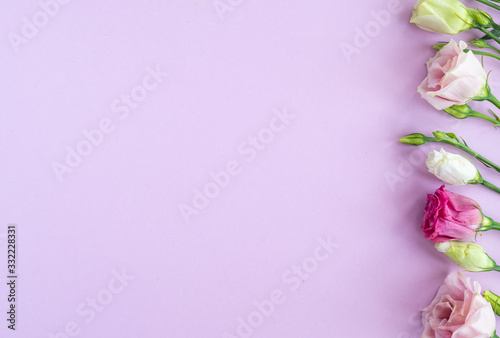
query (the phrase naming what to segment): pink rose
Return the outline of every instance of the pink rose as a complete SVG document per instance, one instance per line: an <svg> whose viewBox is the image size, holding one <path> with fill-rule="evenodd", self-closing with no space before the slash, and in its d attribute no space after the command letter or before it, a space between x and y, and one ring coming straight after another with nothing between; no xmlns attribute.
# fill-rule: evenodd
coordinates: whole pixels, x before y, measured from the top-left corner
<svg viewBox="0 0 500 338"><path fill-rule="evenodd" d="M440 110L456 105L463 105L478 95L485 89L487 82L487 76L480 62L471 51L466 53L463 51L467 46L465 42L461 41L459 46L453 39L438 52L435 56L427 61L427 67L428 75L420 85L418 91L422 97L437 109Z"/></svg>
<svg viewBox="0 0 500 338"><path fill-rule="evenodd" d="M427 203L424 210L424 216L421 228L426 238L431 240L435 243L440 243L452 240L460 240L473 237L478 229L482 226L483 220L483 216L481 212L478 208L478 203L467 197L445 190L444 185L435 191L435 195L427 194Z"/></svg>
<svg viewBox="0 0 500 338"><path fill-rule="evenodd" d="M479 338L488 338L492 336L496 327L496 319L491 304L484 299L481 295L481 288L478 282L474 282L472 287L470 278L464 276L459 270L457 273L448 275L444 283L439 289L435 297L429 306L422 310L422 320L424 327L424 332L421 338L433 338L437 337L450 338L468 338L472 337Z"/></svg>

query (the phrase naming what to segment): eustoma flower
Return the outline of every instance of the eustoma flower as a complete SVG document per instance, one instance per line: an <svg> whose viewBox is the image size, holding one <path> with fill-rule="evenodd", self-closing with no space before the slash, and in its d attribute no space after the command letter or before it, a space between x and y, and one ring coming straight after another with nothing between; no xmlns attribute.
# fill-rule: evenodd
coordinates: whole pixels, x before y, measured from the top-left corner
<svg viewBox="0 0 500 338"><path fill-rule="evenodd" d="M470 160L460 155L447 152L442 148L439 153L435 150L429 153L426 162L429 172L433 174L444 182L453 185L480 184L500 194L500 188L485 180ZM417 145L418 142L424 142L426 137L421 134L410 134L405 138L399 140L404 143Z"/></svg>
<svg viewBox="0 0 500 338"><path fill-rule="evenodd" d="M434 194L427 194L427 203L425 207L423 221L421 227L425 237L431 240L435 243L440 243L452 240L459 240L473 237L479 231L484 231L492 229L500 230L500 224L495 222L490 218L484 215L480 209L477 202L465 196L451 192L445 189L443 184Z"/></svg>
<svg viewBox="0 0 500 338"><path fill-rule="evenodd" d="M425 30L438 33L455 35L461 32L476 28L486 34L488 38L494 39L498 43L500 43L496 30L490 31L487 29L493 27L496 29L499 27L492 19L490 15L483 11L466 7L460 2L456 0L418 0L414 7L410 22L414 23L419 27ZM487 4L498 9L500 7L485 0L476 0Z"/></svg>
<svg viewBox="0 0 500 338"><path fill-rule="evenodd" d="M489 88L487 85L487 76L480 62L471 51L467 52L462 51L468 46L461 40L459 45L452 39L448 44L438 51L435 56L427 61L427 67L428 75L418 87L418 91L422 97L437 109L440 110L448 108L454 105L462 105L474 99L478 100L487 98L489 94Z"/></svg>
<svg viewBox="0 0 500 338"><path fill-rule="evenodd" d="M500 59L500 49L486 42L491 39L500 45L500 28L486 12L464 6L459 0L417 0L410 21L426 31L453 35L476 28L486 35L470 42L474 47L469 50L464 40L457 43L453 40L436 46L437 54L426 62L427 75L416 91L436 109L443 110L455 118L462 119L473 117L484 119L494 124L495 128L500 127L500 117L490 109L491 116L474 110L467 104L471 101L489 101L500 109L500 102L491 92L487 75L482 64L475 54ZM478 232L492 229L500 230L500 224L485 215L476 201L465 196L448 191L443 184L434 194L428 194L421 227L424 237L433 241L437 250L445 254L460 267L472 272L500 271L500 267L477 243L461 241L475 236ZM459 272L447 277L431 304L422 311L422 320L424 327L423 338L497 338L495 313L500 314L500 297L489 291L482 296L480 285ZM444 182L453 185L480 184L498 193L500 188L485 180L474 164L467 157L441 150L429 152L425 162L429 172ZM403 143L418 146L430 142L437 142L447 144L466 152L487 167L500 172L500 167L470 148L465 141L454 134L435 131L432 138L420 133L410 134L398 140ZM500 10L500 0L475 0L489 6ZM488 49L479 51L475 47Z"/></svg>
<svg viewBox="0 0 500 338"><path fill-rule="evenodd" d="M462 3L456 0L420 0L415 4L410 22L425 30L433 32L454 35L474 28L478 25L485 27L491 27L492 23L491 17L485 12L465 7Z"/></svg>
<svg viewBox="0 0 500 338"><path fill-rule="evenodd" d="M453 185L464 185L478 181L481 177L475 166L466 158L460 155L447 152L441 148L440 152L434 151L428 153L428 158L425 162L428 168L428 171L444 182Z"/></svg>
<svg viewBox="0 0 500 338"><path fill-rule="evenodd" d="M471 242L455 241L449 241L435 244L435 248L439 251L444 253L455 263L461 267L471 272L482 272L495 270L500 271L500 268L492 258L487 255L483 248L476 244Z"/></svg>
<svg viewBox="0 0 500 338"><path fill-rule="evenodd" d="M422 321L425 328L421 338L448 337L480 337L489 338L494 334L496 326L495 314L490 303L481 296L481 287L478 282L471 283L470 277L466 277L460 272L448 276L432 301L422 312Z"/></svg>

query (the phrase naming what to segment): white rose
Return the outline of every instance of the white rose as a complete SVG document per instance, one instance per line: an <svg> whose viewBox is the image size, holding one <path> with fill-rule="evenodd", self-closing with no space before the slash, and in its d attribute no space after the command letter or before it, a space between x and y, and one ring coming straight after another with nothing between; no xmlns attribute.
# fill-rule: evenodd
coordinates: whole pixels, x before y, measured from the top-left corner
<svg viewBox="0 0 500 338"><path fill-rule="evenodd" d="M444 182L453 185L465 185L474 180L478 180L480 177L476 167L466 158L460 155L446 152L443 148L440 152L434 151L428 153L428 158L425 162L428 168L428 171Z"/></svg>

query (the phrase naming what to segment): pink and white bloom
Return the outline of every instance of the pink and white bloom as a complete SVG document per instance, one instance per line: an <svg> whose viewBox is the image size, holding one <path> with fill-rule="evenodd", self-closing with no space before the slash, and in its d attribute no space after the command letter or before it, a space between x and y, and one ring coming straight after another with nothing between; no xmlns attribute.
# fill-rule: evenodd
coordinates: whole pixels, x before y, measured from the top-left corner
<svg viewBox="0 0 500 338"><path fill-rule="evenodd" d="M463 40L458 44L452 39L448 44L443 47L435 56L427 61L427 67L428 75L420 85L417 90L421 96L437 109L440 110L456 105L462 105L476 97L486 94L487 79L487 75L478 58L471 51L463 52L467 45Z"/></svg>
<svg viewBox="0 0 500 338"><path fill-rule="evenodd" d="M448 191L443 184L434 194L427 194L427 203L425 207L423 221L421 227L425 237L431 240L435 243L440 243L452 240L458 240L470 238L474 236L483 223L483 216L481 211L479 210L477 202L465 196Z"/></svg>
<svg viewBox="0 0 500 338"><path fill-rule="evenodd" d="M438 178L444 182L453 185L465 185L469 183L480 179L480 175L478 171L471 161L460 155L448 152L441 148L440 152L435 150L428 153L428 158L425 162L429 172L433 174Z"/></svg>
<svg viewBox="0 0 500 338"><path fill-rule="evenodd" d="M496 327L496 321L495 314L490 303L485 300L481 295L481 288L478 282L471 283L470 277L466 277L459 271L448 276L432 301L422 312L422 320L424 327L424 332L421 338L433 338L437 337L448 338L488 338L492 336Z"/></svg>

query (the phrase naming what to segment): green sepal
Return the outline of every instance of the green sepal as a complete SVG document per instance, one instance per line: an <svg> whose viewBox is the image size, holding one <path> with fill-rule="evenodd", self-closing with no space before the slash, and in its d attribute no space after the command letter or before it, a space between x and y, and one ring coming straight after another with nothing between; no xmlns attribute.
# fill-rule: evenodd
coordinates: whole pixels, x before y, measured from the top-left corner
<svg viewBox="0 0 500 338"><path fill-rule="evenodd" d="M500 316L500 296L499 296L492 292L488 290L489 291L484 291L483 294L484 299L489 302L492 306L494 312L499 316ZM497 336L496 335L496 330L495 333L493 337Z"/></svg>
<svg viewBox="0 0 500 338"><path fill-rule="evenodd" d="M497 114L496 114L490 109L488 110L489 112L495 119L496 120L500 122L500 119ZM495 127L497 127L496 124Z"/></svg>

